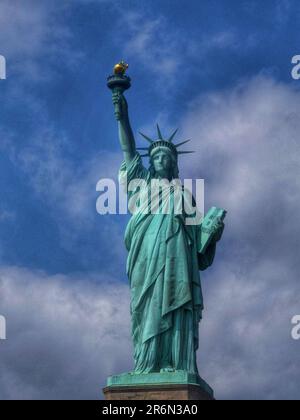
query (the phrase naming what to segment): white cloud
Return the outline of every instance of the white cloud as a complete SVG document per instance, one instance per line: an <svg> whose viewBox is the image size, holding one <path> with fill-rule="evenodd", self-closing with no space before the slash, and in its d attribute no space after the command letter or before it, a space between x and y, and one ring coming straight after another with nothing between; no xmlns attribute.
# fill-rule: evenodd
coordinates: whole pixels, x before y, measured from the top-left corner
<svg viewBox="0 0 300 420"><path fill-rule="evenodd" d="M235 237L254 234L263 236L278 233L282 234L281 240L286 240L289 234L300 234L299 225L295 226L292 221L297 219L295 208L300 198L299 178L300 172L300 150L298 136L300 129L299 115L300 95L298 89L263 77L259 77L241 84L234 89L221 93L213 93L200 97L191 104L190 110L182 121L182 130L187 138L192 138L191 146L197 153L189 157L188 162L185 157L181 157L181 173L190 176L206 178L206 207L215 204L223 206L228 210L228 221L231 233ZM270 224L276 228L275 233L267 230ZM249 233L249 225L253 226Z"/></svg>
<svg viewBox="0 0 300 420"><path fill-rule="evenodd" d="M49 276L42 272L36 272L14 267L0 267L0 285L1 295L0 302L1 314L6 316L7 324L7 340L0 343L0 399L101 399L101 389L105 384L107 376L131 368L131 356L129 308L129 292L127 284L115 283L113 279L107 275L89 275L84 277L55 275Z"/></svg>
<svg viewBox="0 0 300 420"><path fill-rule="evenodd" d="M30 0L22 1L18 0L13 2L8 0L2 0L1 4L0 27L1 25L0 44L6 55L21 56L32 56L41 51L46 44L47 39L48 23L47 9L43 6L42 2L35 2Z"/></svg>
<svg viewBox="0 0 300 420"><path fill-rule="evenodd" d="M166 89L174 86L179 80L182 84L188 77L188 75L196 71L198 75L207 71L207 55L214 53L217 55L220 50L226 50L231 51L235 50L244 51L250 49L258 43L255 34L248 35L242 38L235 30L217 31L206 34L200 36L192 32L188 36L181 28L177 26L163 15L159 13L152 16L142 11L132 10L123 13L118 22L118 27L119 31L124 32L124 45L123 54L129 62L133 62L134 66L142 67L150 75L155 75L152 79L152 84L160 89ZM197 61L198 65L194 65Z"/></svg>
<svg viewBox="0 0 300 420"><path fill-rule="evenodd" d="M99 260L99 248L108 247L107 240L115 243L115 247L109 247L110 254L117 258L124 257L124 246L123 233L120 224L120 218L110 218L108 223L108 216L97 215L96 206L97 199L100 193L96 192L96 185L100 178L109 178L117 181L118 170L123 156L118 152L103 151L95 156L79 162L66 158L67 151L71 148L71 143L64 133L58 132L53 128L41 126L37 130L28 143L19 148L15 136L4 136L5 142L4 148L9 151L10 158L14 165L23 175L28 185L34 192L40 201L47 206L49 216L56 221L60 236L60 244L64 250L73 254L77 251L80 255L80 259L83 263L87 257L94 261ZM95 244L95 231L99 231L99 238ZM90 237L90 244L85 238ZM0 222L4 215L0 215Z"/></svg>
<svg viewBox="0 0 300 420"><path fill-rule="evenodd" d="M203 57L203 61L205 56L205 55L214 51L216 53L221 50L232 51L230 52L237 50L245 52L253 47L258 43L257 38L255 34L251 34L243 37L234 30L228 30L226 31L216 32L208 35L208 34L203 35L199 44L197 50L198 55Z"/></svg>
<svg viewBox="0 0 300 420"><path fill-rule="evenodd" d="M123 232L120 226L120 218L110 218L108 223L108 216L101 216L96 213L96 202L99 194L96 190L96 185L100 178L111 178L117 181L118 170L122 160L122 152L111 152L107 150L103 150L95 155L89 156L85 159L74 159L72 152L74 145L64 131L56 129L49 121L47 113L42 107L39 101L31 101L31 98L26 96L26 103L39 118L29 136L21 137L19 133L0 127L1 138L0 149L9 158L17 172L21 174L25 183L35 194L42 204L47 207L47 216L54 220L59 231L60 239L59 245L66 251L73 255L77 252L80 253L80 261L87 263L88 257L96 263L99 258L100 249L106 246L106 238L115 239L115 246L109 248L114 257L124 256ZM0 242L0 256L4 251ZM90 241L85 240L89 237Z"/></svg>
<svg viewBox="0 0 300 420"><path fill-rule="evenodd" d="M15 135L3 132L3 141L1 147L7 153L14 164L26 177L30 186L43 201L48 203L50 210L62 211L71 222L89 223L93 218L96 212L96 184L100 178L112 178L117 180L118 170L122 160L122 154L118 152L103 151L95 156L77 163L66 155L73 145L64 132L56 130L48 124L46 119L42 123L37 125L29 141L24 142L23 147L19 146Z"/></svg>
<svg viewBox="0 0 300 420"><path fill-rule="evenodd" d="M201 374L214 387L217 399L300 399L299 380L300 367L299 344L291 339L291 318L299 312L300 307L299 302L300 286L289 282L295 274L294 268L287 267L280 261L268 260L261 258L252 267L245 263L243 268L243 260L234 266L234 260L220 263L217 270L212 275L208 272L205 276L208 282L212 283L210 287L205 286L206 309L200 331L199 365Z"/></svg>
<svg viewBox="0 0 300 420"><path fill-rule="evenodd" d="M71 66L77 63L83 56L81 52L72 47L72 34L69 28L60 20L63 13L69 6L61 2L54 1L50 2L38 2L34 0L17 0L13 1L7 0L2 0L1 4L0 25L1 29L0 38L1 52L7 59L7 77L10 78L12 74L20 76L31 81L43 81L52 77L54 69L49 63L56 64L60 61L63 60L65 66Z"/></svg>
<svg viewBox="0 0 300 420"><path fill-rule="evenodd" d="M129 297L129 285L118 283L106 274L86 274L84 278L74 275L65 276L61 275L49 276L40 271L34 271L13 267L2 267L0 271L1 313L7 320L7 342L0 342L0 399L98 399L108 375L129 371L132 367L132 348L130 336ZM214 273L207 272L204 277L206 309L200 328L199 368L202 375L215 390L217 399L256 398L268 399L299 398L299 343L291 340L291 319L299 307L299 290L289 289L283 280L287 272L279 262L261 260L250 273L240 273L238 268L227 263L220 265ZM213 282L212 286L208 288L205 281ZM268 287L271 280L273 288Z"/></svg>
<svg viewBox="0 0 300 420"><path fill-rule="evenodd" d="M166 18L160 15L152 19L140 12L130 11L123 14L119 22L119 27L122 28L126 27L127 39L124 48L124 55L129 59L136 60L150 74L155 74L159 83L163 82L164 86L172 84L176 79L177 72L180 68L181 75L185 68L183 61L188 55L194 51L194 44L192 40L189 40L181 34L179 30L171 30L170 25Z"/></svg>
<svg viewBox="0 0 300 420"><path fill-rule="evenodd" d="M203 355L200 354L203 374L215 388L218 398L299 398L299 349L290 338L290 319L300 310L299 265L299 252L300 222L298 208L300 197L300 155L298 136L300 129L300 94L298 89L265 77L259 77L245 81L233 89L204 95L193 102L181 125L186 137L193 139L192 148L198 152L187 158L181 157L181 176L206 178L206 209L213 205L221 206L228 210L225 232L217 254L214 268L203 274L205 289L205 300L208 311L204 313L201 335Z"/></svg>

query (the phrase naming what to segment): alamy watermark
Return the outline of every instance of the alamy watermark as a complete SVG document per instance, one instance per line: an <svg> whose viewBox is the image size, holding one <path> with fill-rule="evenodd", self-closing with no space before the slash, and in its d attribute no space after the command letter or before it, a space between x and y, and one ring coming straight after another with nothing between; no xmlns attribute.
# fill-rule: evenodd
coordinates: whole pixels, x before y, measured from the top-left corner
<svg viewBox="0 0 300 420"><path fill-rule="evenodd" d="M173 179L170 181L166 179L153 179L149 182L140 178L134 179L127 183L127 177L123 174L118 184L112 179L100 179L97 184L96 190L101 193L97 200L96 207L98 214L102 215L111 214L127 214L128 210L132 214L142 213L143 214L167 214L184 215L185 225L197 225L201 223L204 215L204 179L185 179L183 182L179 179Z"/></svg>
<svg viewBox="0 0 300 420"><path fill-rule="evenodd" d="M293 79L295 80L299 80L300 78L300 55L297 55L293 56L291 61L294 66L291 73Z"/></svg>
<svg viewBox="0 0 300 420"><path fill-rule="evenodd" d="M6 340L6 318L4 316L0 315L0 340Z"/></svg>
<svg viewBox="0 0 300 420"><path fill-rule="evenodd" d="M294 327L292 329L291 334L293 339L296 340L300 340L300 315L296 315L292 318L291 322Z"/></svg>
<svg viewBox="0 0 300 420"><path fill-rule="evenodd" d="M6 78L6 60L4 56L0 55L0 80L5 80Z"/></svg>

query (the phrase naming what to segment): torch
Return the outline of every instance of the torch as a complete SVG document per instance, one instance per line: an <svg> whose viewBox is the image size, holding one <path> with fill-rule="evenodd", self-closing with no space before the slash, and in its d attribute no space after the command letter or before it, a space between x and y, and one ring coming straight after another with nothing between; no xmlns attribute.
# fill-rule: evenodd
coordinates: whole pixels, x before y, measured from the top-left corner
<svg viewBox="0 0 300 420"><path fill-rule="evenodd" d="M111 89L113 93L117 93L122 94L123 92L131 87L131 80L125 73L128 67L128 63L127 65L124 61L120 62L114 66L114 74L108 77L107 85L109 89ZM119 103L115 103L115 115L117 120L119 121L121 116L120 107Z"/></svg>

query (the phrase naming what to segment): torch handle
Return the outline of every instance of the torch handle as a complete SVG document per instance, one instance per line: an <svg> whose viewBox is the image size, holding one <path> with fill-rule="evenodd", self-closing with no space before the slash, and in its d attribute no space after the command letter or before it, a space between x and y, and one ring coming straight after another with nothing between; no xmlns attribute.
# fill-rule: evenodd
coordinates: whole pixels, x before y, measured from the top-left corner
<svg viewBox="0 0 300 420"><path fill-rule="evenodd" d="M107 86L112 92L113 96L114 112L116 120L119 121L124 117L123 113L125 113L124 107L127 105L125 99L125 105L123 105L123 98L120 98L124 91L131 87L131 78L123 74L118 74L114 73L114 75L109 76L107 80Z"/></svg>
<svg viewBox="0 0 300 420"><path fill-rule="evenodd" d="M121 110L120 101L114 103L114 109L115 117L117 121L120 121L121 117ZM122 88L118 87L117 87L112 90L113 94L119 94L119 95L123 93L125 91Z"/></svg>

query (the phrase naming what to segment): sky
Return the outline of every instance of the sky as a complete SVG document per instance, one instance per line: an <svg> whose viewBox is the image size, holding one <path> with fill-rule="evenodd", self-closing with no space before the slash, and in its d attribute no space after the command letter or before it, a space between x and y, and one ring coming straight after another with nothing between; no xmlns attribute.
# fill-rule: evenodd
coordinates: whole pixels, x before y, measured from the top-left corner
<svg viewBox="0 0 300 420"><path fill-rule="evenodd" d="M195 154L180 157L180 175L185 178L205 178L205 210L215 205L228 210L224 235L218 247L214 265L202 274L205 309L200 329L198 360L200 375L214 388L216 399L300 399L300 342L291 338L291 317L300 313L299 252L300 152L299 148L300 116L300 81L292 78L292 57L300 53L299 41L300 5L297 0L248 1L240 0L150 0L71 0L0 0L0 54L7 59L7 79L0 81L0 312L7 319L7 340L0 342L0 399L100 399L108 375L132 370L132 347L130 335L129 288L125 270L126 254L123 238L129 215L99 215L96 211L96 184L100 178L116 179L122 159L110 93L105 81L120 58L128 61L132 87L126 94L133 129L138 146L146 146L137 131L154 136L156 122L167 135L178 127L178 140L190 139Z"/></svg>

